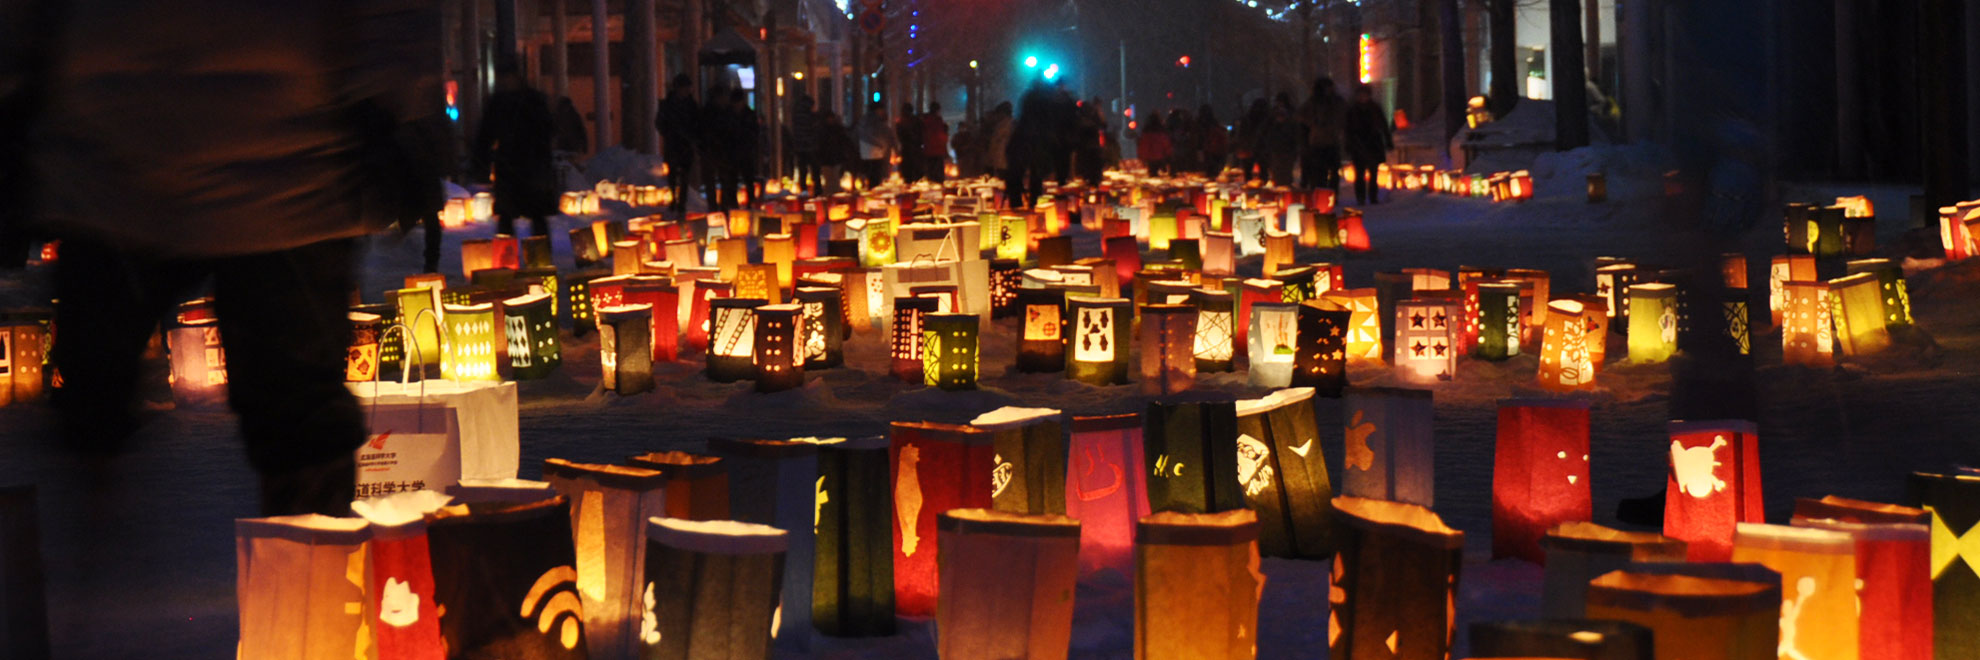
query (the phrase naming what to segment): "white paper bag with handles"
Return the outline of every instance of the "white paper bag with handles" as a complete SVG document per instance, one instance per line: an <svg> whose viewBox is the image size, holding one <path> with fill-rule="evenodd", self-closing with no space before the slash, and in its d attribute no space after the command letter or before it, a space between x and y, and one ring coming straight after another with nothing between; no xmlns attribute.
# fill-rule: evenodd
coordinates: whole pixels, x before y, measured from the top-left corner
<svg viewBox="0 0 1980 660"><path fill-rule="evenodd" d="M370 430L368 441L357 450L358 472L356 498L361 500L423 490L443 491L461 481L461 437L456 412L438 405L396 404L375 406L367 414Z"/></svg>
<svg viewBox="0 0 1980 660"><path fill-rule="evenodd" d="M916 262L892 264L881 267L884 294L883 319L892 319L894 298L909 295L912 287L952 285L956 287L957 297L956 312L984 316L990 312L989 288L989 261L980 259L961 261L935 262L924 259Z"/></svg>
<svg viewBox="0 0 1980 660"><path fill-rule="evenodd" d="M517 389L515 382L463 382L437 380L424 383L347 383L364 407L379 406L381 419L386 409L406 407L436 409L451 417L457 436L458 471L450 481L433 489L439 489L463 479L478 480L510 479L517 476L520 456ZM404 417L422 423L423 417ZM374 426L374 436L384 426Z"/></svg>

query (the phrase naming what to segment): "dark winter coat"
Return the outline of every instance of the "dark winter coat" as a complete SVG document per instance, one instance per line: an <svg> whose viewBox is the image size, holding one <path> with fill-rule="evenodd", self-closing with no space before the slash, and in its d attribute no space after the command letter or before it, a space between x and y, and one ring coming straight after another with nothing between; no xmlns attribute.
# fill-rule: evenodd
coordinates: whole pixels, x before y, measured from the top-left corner
<svg viewBox="0 0 1980 660"><path fill-rule="evenodd" d="M480 175L493 171L494 214L504 217L542 218L556 213L560 190L554 172L552 149L555 127L546 96L530 88L497 92L488 99L474 149L475 174Z"/></svg>
<svg viewBox="0 0 1980 660"><path fill-rule="evenodd" d="M1349 157L1357 164L1379 163L1385 160L1386 152L1392 144L1390 130L1383 108L1377 102L1353 103L1346 110L1344 122L1344 147Z"/></svg>
<svg viewBox="0 0 1980 660"><path fill-rule="evenodd" d="M1300 109L1300 118L1307 128L1307 145L1311 147L1338 147L1342 145L1346 101L1337 94L1330 94L1323 96L1317 95L1308 99Z"/></svg>
<svg viewBox="0 0 1980 660"><path fill-rule="evenodd" d="M669 95L663 102L656 118L656 125L662 140L663 155L666 159L676 161L693 155L698 147L697 136L700 131L700 107L690 95Z"/></svg>

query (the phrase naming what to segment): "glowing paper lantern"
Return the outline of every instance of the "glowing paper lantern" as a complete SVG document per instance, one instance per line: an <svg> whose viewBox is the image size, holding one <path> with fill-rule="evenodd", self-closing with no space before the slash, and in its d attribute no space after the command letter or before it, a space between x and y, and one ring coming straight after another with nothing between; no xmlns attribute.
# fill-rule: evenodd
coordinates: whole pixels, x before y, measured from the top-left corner
<svg viewBox="0 0 1980 660"><path fill-rule="evenodd" d="M1195 369L1200 372L1231 372L1234 353L1234 301L1231 292L1216 289L1200 288L1191 292L1191 303L1198 311L1192 350Z"/></svg>
<svg viewBox="0 0 1980 660"><path fill-rule="evenodd" d="M1586 610L1586 598L1591 580L1634 563L1681 562L1686 560L1685 542L1653 533L1620 531L1589 522L1570 522L1555 526L1539 542L1544 551L1545 569L1542 605L1542 616L1557 618L1581 617Z"/></svg>
<svg viewBox="0 0 1980 660"><path fill-rule="evenodd" d="M1736 524L1764 522L1757 426L1744 420L1670 422L1671 448L1663 533L1686 542L1691 561L1725 561L1730 557Z"/></svg>
<svg viewBox="0 0 1980 660"><path fill-rule="evenodd" d="M1236 405L1232 402L1203 402L1169 403L1150 401L1144 417L1144 467L1150 476L1146 483L1150 510L1200 513L1244 508L1243 487L1240 483L1238 464L1244 462L1237 443Z"/></svg>
<svg viewBox="0 0 1980 660"><path fill-rule="evenodd" d="M382 342L381 335L386 326L379 314L353 311L346 314L352 326L352 341L346 352L346 382L369 382L377 379L382 368L380 357ZM10 342L20 327L40 331L39 324L27 324L12 326L0 324L0 405L5 405L15 398L14 386L25 379L14 373L15 363L22 361L13 358L13 346ZM39 355L39 337L34 337L36 355L33 362L35 394L38 395L40 362Z"/></svg>
<svg viewBox="0 0 1980 660"><path fill-rule="evenodd" d="M1074 296L1067 299L1069 313L1072 323L1066 369L1068 379L1101 386L1127 383L1133 309L1130 300L1106 299Z"/></svg>
<svg viewBox="0 0 1980 660"><path fill-rule="evenodd" d="M1771 660L1779 657L1778 650L1781 594L1780 575L1759 565L1741 564L1654 563L1634 565L1596 578L1590 585L1586 618L1630 622L1652 630L1657 660Z"/></svg>
<svg viewBox="0 0 1980 660"><path fill-rule="evenodd" d="M1312 559L1324 558L1334 552L1332 525L1332 488L1325 466L1324 452L1316 443L1319 432L1313 408L1314 389L1308 388L1280 389L1260 399L1238 401L1236 407L1238 430L1237 463L1238 479L1249 507L1258 513L1260 525L1260 551L1267 556Z"/></svg>
<svg viewBox="0 0 1980 660"><path fill-rule="evenodd" d="M1015 365L1019 372L1051 372L1063 370L1066 366L1063 320L1065 316L1063 291L1056 289L1027 289L1019 289L1015 297L1023 319Z"/></svg>
<svg viewBox="0 0 1980 660"><path fill-rule="evenodd" d="M953 391L975 389L978 369L979 338L979 317L973 314L938 313L926 315L923 319L924 336L923 340L924 370L925 385Z"/></svg>
<svg viewBox="0 0 1980 660"><path fill-rule="evenodd" d="M1629 360L1638 363L1663 362L1676 352L1679 321L1677 290L1674 285L1661 283L1634 284L1629 288L1630 310L1628 329Z"/></svg>
<svg viewBox="0 0 1980 660"><path fill-rule="evenodd" d="M1388 388L1350 388L1345 391L1343 414L1345 434L1343 494L1354 497L1397 501L1429 507L1434 505L1434 446L1432 440L1432 393L1427 390Z"/></svg>
<svg viewBox="0 0 1980 660"><path fill-rule="evenodd" d="M768 393L803 387L803 359L799 336L802 324L802 306L794 304L781 305L764 305L754 308L753 319L752 360L757 391Z"/></svg>
<svg viewBox="0 0 1980 660"><path fill-rule="evenodd" d="M238 651L241 657L293 658L320 657L370 657L371 619L380 612L368 593L371 564L369 523L361 519L308 515L236 520L237 582L240 636Z"/></svg>
<svg viewBox="0 0 1980 660"><path fill-rule="evenodd" d="M1364 658L1448 658L1453 637L1459 572L1462 564L1463 532L1448 527L1428 508L1407 503L1338 496L1333 502L1340 525L1340 550L1335 559L1330 588L1329 657L1344 660Z"/></svg>
<svg viewBox="0 0 1980 660"><path fill-rule="evenodd" d="M1229 276L1235 272L1236 245L1234 234L1213 231L1204 233L1202 247L1202 271L1208 276Z"/></svg>
<svg viewBox="0 0 1980 660"><path fill-rule="evenodd" d="M1406 379L1420 381L1450 380L1454 375L1456 368L1455 327L1461 312L1461 304L1455 301L1428 299L1411 299L1398 302L1395 306L1396 321L1395 340L1397 347L1394 357L1397 372Z"/></svg>
<svg viewBox="0 0 1980 660"><path fill-rule="evenodd" d="M1139 413L1122 415L1073 418L1067 464L1065 514L1081 521L1081 540L1079 557L1083 575L1111 569L1124 578L1131 575L1135 522L1148 515L1147 471L1143 470L1143 427Z"/></svg>
<svg viewBox="0 0 1980 660"><path fill-rule="evenodd" d="M1866 273L1874 274L1879 283L1885 327L1909 326L1912 322L1907 285L1902 269L1890 259L1856 259L1847 263L1848 272L1852 274Z"/></svg>
<svg viewBox="0 0 1980 660"><path fill-rule="evenodd" d="M770 657L779 605L788 538L784 530L764 525L732 521L695 521L655 516L645 524L644 591L638 596L643 606L639 636L640 657L669 659Z"/></svg>
<svg viewBox="0 0 1980 660"><path fill-rule="evenodd" d="M1596 294L1604 297L1607 304L1608 318L1626 320L1628 313L1628 289L1638 281L1637 265L1627 263L1612 263L1607 265L1598 266L1596 270Z"/></svg>
<svg viewBox="0 0 1980 660"><path fill-rule="evenodd" d="M884 437L820 445L813 509L816 544L815 574L812 595L812 619L819 632L840 638L893 635L895 624L894 556L889 522L895 519L890 473L890 441Z"/></svg>
<svg viewBox="0 0 1980 660"><path fill-rule="evenodd" d="M1346 338L1346 348L1348 356L1360 359L1381 359L1383 351L1383 344L1377 292L1374 288L1338 289L1322 294L1322 298L1350 311L1350 316Z"/></svg>
<svg viewBox="0 0 1980 660"><path fill-rule="evenodd" d="M1511 358L1519 354L1522 330L1520 307L1519 285L1515 282L1494 281L1477 284L1480 311L1479 316L1480 329L1476 355L1481 359L1497 361Z"/></svg>
<svg viewBox="0 0 1980 660"><path fill-rule="evenodd" d="M167 344L170 357L170 381L174 399L179 405L198 406L216 405L227 400L226 386L228 381L224 348L216 320L206 319L168 331Z"/></svg>
<svg viewBox="0 0 1980 660"><path fill-rule="evenodd" d="M665 515L664 493L666 478L657 471L633 467L577 463L554 457L543 462L543 477L571 503L572 537L576 550L575 581L584 619L585 642L592 657L633 657L641 646L646 557L645 526L649 518Z"/></svg>
<svg viewBox="0 0 1980 660"><path fill-rule="evenodd" d="M407 354L414 359L408 361L420 367L440 364L443 350L441 336L443 322L440 289L436 287L415 287L393 291L389 293L397 305L397 318L411 329L416 352Z"/></svg>
<svg viewBox="0 0 1980 660"><path fill-rule="evenodd" d="M1295 236L1267 228L1263 239L1264 257L1261 265L1263 277L1272 278L1279 269L1287 267L1294 263Z"/></svg>
<svg viewBox="0 0 1980 660"><path fill-rule="evenodd" d="M1195 307L1179 304L1142 305L1140 324L1140 375L1143 393L1153 395L1173 394L1190 389L1194 385L1196 372L1194 355L1195 331L1199 314Z"/></svg>
<svg viewBox="0 0 1980 660"><path fill-rule="evenodd" d="M470 239L463 241L461 248L461 257L464 276L471 278L476 271L498 268L521 269L520 244L514 236L499 235L491 239Z"/></svg>
<svg viewBox="0 0 1980 660"><path fill-rule="evenodd" d="M843 343L849 333L846 324L847 303L842 288L802 286L795 290L795 301L803 308L801 340L803 365L805 369L824 369L843 365Z"/></svg>
<svg viewBox="0 0 1980 660"><path fill-rule="evenodd" d="M800 438L788 440L715 438L709 441L709 451L721 457L718 473L726 490L721 499L728 504L724 516L745 522L774 526L786 532L787 546L780 600L779 627L772 634L782 643L788 641L801 648L810 634L814 580L815 547L819 508L815 501L820 490L818 452L819 446L841 443L843 439ZM714 480L697 478L691 481L697 491ZM670 480L668 502L670 510L674 504L673 484ZM709 458L685 454L694 461Z"/></svg>
<svg viewBox="0 0 1980 660"><path fill-rule="evenodd" d="M503 301L505 330L510 365L515 378L519 380L538 379L546 377L561 365L561 342L555 317L550 305L553 299L549 293L535 293Z"/></svg>
<svg viewBox="0 0 1980 660"><path fill-rule="evenodd" d="M765 300L767 304L781 304L783 298L781 284L778 278L776 265L768 264L741 264L737 268L734 278L734 298L752 298Z"/></svg>
<svg viewBox="0 0 1980 660"><path fill-rule="evenodd" d="M993 481L996 465L992 433L971 427L939 424L896 422L892 424L890 455L892 466L894 525L893 539L895 611L903 616L927 616L934 613L938 588L936 520L941 513L956 508L990 508L993 502Z"/></svg>
<svg viewBox="0 0 1980 660"><path fill-rule="evenodd" d="M1779 653L1786 658L1858 658L1858 579L1855 573L1854 542L1850 535L1836 531L1741 522L1737 527L1732 557L1735 562L1761 564L1781 574L1783 600L1780 607Z"/></svg>
<svg viewBox="0 0 1980 660"><path fill-rule="evenodd" d="M1257 519L1248 509L1205 514L1159 512L1137 522L1135 546L1135 657L1144 660L1179 659L1245 659L1255 657L1259 600L1264 588L1265 577L1259 568Z"/></svg>
<svg viewBox="0 0 1980 660"><path fill-rule="evenodd" d="M1980 539L1980 476L1969 474L1942 474L1912 473L1907 484L1910 497L1930 514L1930 570L1932 589L1934 632L1933 647L1936 658L1971 657L1980 651L1980 551L1974 550Z"/></svg>
<svg viewBox="0 0 1980 660"><path fill-rule="evenodd" d="M1571 300L1557 300L1549 303L1550 311L1543 338L1538 369L1538 380L1542 388L1559 392L1571 391L1592 384L1595 376L1594 353L1589 346L1590 337L1602 337L1589 327L1591 316L1582 302Z"/></svg>
<svg viewBox="0 0 1980 660"><path fill-rule="evenodd" d="M1790 281L1782 285L1787 299L1782 321L1783 363L1820 367L1833 365L1836 339L1834 333L1833 308L1830 302L1831 292L1827 283L1818 281Z"/></svg>
<svg viewBox="0 0 1980 660"><path fill-rule="evenodd" d="M601 387L625 396L647 392L653 389L650 331L652 309L650 304L601 308L598 312L598 328L600 332Z"/></svg>
<svg viewBox="0 0 1980 660"><path fill-rule="evenodd" d="M692 281L692 288L688 302L689 308L685 329L685 336L688 346L693 350L706 352L710 349L714 325L713 320L714 312L712 303L714 299L728 297L733 288L730 283L707 279Z"/></svg>
<svg viewBox="0 0 1980 660"><path fill-rule="evenodd" d="M483 303L472 305L445 305L446 339L441 370L443 379L459 381L500 381L496 347L498 343L506 344L502 326L498 325L493 304Z"/></svg>
<svg viewBox="0 0 1980 660"><path fill-rule="evenodd" d="M1578 614L1573 617L1541 620L1473 622L1469 628L1472 654L1477 658L1516 657L1573 659L1578 660L1655 660L1653 636L1649 629L1628 622L1581 619Z"/></svg>
<svg viewBox="0 0 1980 660"><path fill-rule="evenodd" d="M1103 246L1103 253L1106 258L1114 260L1117 279L1122 285L1131 285L1137 272L1141 270L1142 263L1139 245L1133 236L1117 236L1105 239Z"/></svg>
<svg viewBox="0 0 1980 660"><path fill-rule="evenodd" d="M445 656L435 595L435 584L424 517L446 504L449 498L434 491L413 491L354 502L352 508L356 514L371 523L370 566L366 588L373 605L373 632L379 658L438 659Z"/></svg>
<svg viewBox="0 0 1980 660"><path fill-rule="evenodd" d="M925 358L924 353L924 316L938 312L939 301L933 298L915 297L896 298L893 309L890 351L891 359L891 372L897 379L912 383L924 383Z"/></svg>
<svg viewBox="0 0 1980 660"><path fill-rule="evenodd" d="M1847 356L1866 355L1889 348L1891 340L1886 324L1881 282L1875 274L1859 273L1828 281L1837 352Z"/></svg>
<svg viewBox="0 0 1980 660"><path fill-rule="evenodd" d="M1349 208L1343 210L1338 217L1337 244L1346 250L1352 252L1364 252L1372 249L1370 239L1364 227L1362 212L1356 208Z"/></svg>
<svg viewBox="0 0 1980 660"><path fill-rule="evenodd" d="M1063 514L1066 510L1066 453L1060 421L1060 411L1053 409L1005 407L974 418L969 425L993 434L994 467L991 477L992 503L996 511L1024 514Z"/></svg>
<svg viewBox="0 0 1980 660"><path fill-rule="evenodd" d="M754 353L755 349L755 309L766 305L762 299L736 298L718 298L709 301L711 315L710 346L706 357L708 378L717 382L732 382L752 377L755 371Z"/></svg>
<svg viewBox="0 0 1980 660"><path fill-rule="evenodd" d="M1492 507L1494 557L1516 557L1537 563L1546 562L1540 541L1549 530L1562 523L1590 520L1592 513L1589 454L1589 407L1587 401L1554 399L1511 399L1499 401L1498 428L1495 450Z"/></svg>
<svg viewBox="0 0 1980 660"><path fill-rule="evenodd" d="M940 657L956 659L1065 658L1071 641L1075 584L1078 577L1080 522L1060 515L1031 515L981 509L956 509L942 513L938 521L940 590L936 619Z"/></svg>
<svg viewBox="0 0 1980 660"><path fill-rule="evenodd" d="M1790 306L1790 295L1787 289L1788 282L1808 282L1817 280L1816 262L1812 256L1804 255L1781 255L1773 258L1769 271L1770 303L1773 325L1781 326Z"/></svg>

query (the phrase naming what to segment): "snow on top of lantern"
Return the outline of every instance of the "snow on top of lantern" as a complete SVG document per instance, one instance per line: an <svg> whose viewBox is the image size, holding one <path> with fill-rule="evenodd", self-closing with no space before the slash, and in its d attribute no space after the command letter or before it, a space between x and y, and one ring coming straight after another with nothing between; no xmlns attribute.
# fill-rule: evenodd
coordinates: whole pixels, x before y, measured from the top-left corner
<svg viewBox="0 0 1980 660"><path fill-rule="evenodd" d="M1851 536L1841 532L1814 528L1740 522L1735 527L1735 545L1759 549L1780 550L1804 553L1841 554L1853 554L1854 546Z"/></svg>
<svg viewBox="0 0 1980 660"><path fill-rule="evenodd" d="M1262 288L1277 288L1285 285L1282 281L1271 279L1247 278L1241 283L1246 286Z"/></svg>
<svg viewBox="0 0 1980 660"><path fill-rule="evenodd" d="M1001 430L1017 428L1047 418L1056 418L1062 414L1061 410L1046 408L1029 408L1013 406L1005 406L978 416L970 421L969 425L988 430Z"/></svg>
<svg viewBox="0 0 1980 660"><path fill-rule="evenodd" d="M1249 509L1235 509L1216 513L1190 513L1163 511L1142 518L1136 523L1135 544L1207 546L1230 545L1256 541L1259 530L1256 513Z"/></svg>
<svg viewBox="0 0 1980 660"><path fill-rule="evenodd" d="M548 482L513 478L495 479L478 479L464 478L456 485L450 486L447 491L458 503L524 503L537 502L557 495Z"/></svg>
<svg viewBox="0 0 1980 660"><path fill-rule="evenodd" d="M546 478L560 478L574 480L590 480L607 487L630 490L652 490L664 487L667 478L660 471L636 467L604 464L579 463L559 458L549 458L544 461L542 471Z"/></svg>
<svg viewBox="0 0 1980 660"><path fill-rule="evenodd" d="M1781 597L1781 579L1779 573L1758 564L1706 563L1636 563L1591 580L1587 603L1591 606L1612 606L1638 610L1667 609L1689 616L1706 616L1779 607Z"/></svg>
<svg viewBox="0 0 1980 660"><path fill-rule="evenodd" d="M1235 404L1237 416L1242 417L1261 413L1293 403L1310 400L1314 394L1314 387L1296 387L1275 390L1260 398L1238 400Z"/></svg>
<svg viewBox="0 0 1980 660"><path fill-rule="evenodd" d="M1548 303L1548 307L1565 314L1578 314L1583 313L1585 306L1583 302L1572 300L1562 299L1552 301Z"/></svg>
<svg viewBox="0 0 1980 660"><path fill-rule="evenodd" d="M958 508L941 513L937 522L940 531L970 534L988 534L1004 536L1039 537L1078 537L1080 533L1080 521L1063 515L1045 514L1025 514L980 508Z"/></svg>
<svg viewBox="0 0 1980 660"><path fill-rule="evenodd" d="M1333 498L1332 503L1337 511L1346 515L1344 523L1361 527L1382 527L1416 536L1425 542L1447 548L1462 548L1464 536L1463 532L1450 527L1433 511L1423 506L1402 502L1345 496Z"/></svg>
<svg viewBox="0 0 1980 660"><path fill-rule="evenodd" d="M788 532L773 526L729 520L693 520L663 517L651 517L647 525L647 538L670 547L693 552L730 555L779 553L788 549Z"/></svg>
<svg viewBox="0 0 1980 660"><path fill-rule="evenodd" d="M450 314L462 313L460 314L475 313L493 310L493 303L483 303L463 305L453 304L447 304L443 305L444 311Z"/></svg>
<svg viewBox="0 0 1980 660"><path fill-rule="evenodd" d="M356 323L371 323L379 321L381 319L380 315L363 312L352 311L347 313L347 319Z"/></svg>
<svg viewBox="0 0 1980 660"><path fill-rule="evenodd" d="M537 292L516 297L504 300L502 305L510 307L517 307L532 304L550 297L549 292Z"/></svg>
<svg viewBox="0 0 1980 660"><path fill-rule="evenodd" d="M453 498L430 489L395 493L387 496L356 500L351 505L351 510L359 517L375 525L386 527L399 527L421 522L426 516L448 505Z"/></svg>
<svg viewBox="0 0 1980 660"><path fill-rule="evenodd" d="M1923 523L1864 523L1848 522L1832 519L1813 519L1796 517L1792 523L1797 527L1803 527L1833 531L1846 534L1857 541L1896 541L1930 543L1930 525Z"/></svg>

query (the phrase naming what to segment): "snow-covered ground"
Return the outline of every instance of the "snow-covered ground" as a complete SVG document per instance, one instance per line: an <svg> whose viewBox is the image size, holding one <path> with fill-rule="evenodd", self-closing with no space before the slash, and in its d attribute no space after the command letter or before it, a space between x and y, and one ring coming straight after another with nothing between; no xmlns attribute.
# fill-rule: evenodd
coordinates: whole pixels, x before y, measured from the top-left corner
<svg viewBox="0 0 1980 660"><path fill-rule="evenodd" d="M40 485L52 628L59 658L215 658L231 656L235 639L233 519L255 513L253 482L225 410L176 410L153 421L135 452L106 464L86 464L49 446L51 418L39 405L0 407L0 483ZM1015 351L1014 320L1001 320L983 335L981 390L944 393L890 379L880 335L862 333L847 345L847 367L812 374L802 389L763 396L744 383L716 384L698 374L699 359L659 366L657 391L629 398L598 393L596 334L567 339L564 370L549 380L521 382L522 477L534 477L546 457L605 462L652 450L695 449L711 436L878 435L892 419L961 422L1002 405L1045 406L1080 414L1139 411L1146 402L1133 385L1101 388L1009 370ZM1780 366L1778 334L1755 337L1765 493L1769 521L1785 522L1795 497L1833 494L1882 501L1901 500L1905 472L1980 460L1974 392L1980 391L1980 269L1966 265L1915 272L1911 295L1924 337L1840 370ZM1747 250L1759 270L1780 241L1779 224L1768 222L1731 247L1692 232L1665 209L1655 168L1610 167L1610 202L1591 205L1581 196L1581 173L1605 160L1632 161L1611 150L1549 156L1534 165L1539 199L1514 205L1402 192L1366 211L1375 251L1363 254L1301 253L1304 260L1344 260L1349 284L1370 287L1377 270L1468 265L1548 269L1556 295L1591 290L1594 257L1619 256L1666 264L1693 264L1730 248ZM1437 512L1468 536L1459 603L1460 632L1467 621L1531 616L1538 612L1540 569L1522 562L1489 560L1490 486L1497 399L1533 394L1534 358L1523 356L1504 363L1464 362L1455 381L1431 386L1435 391ZM1671 378L1665 365L1627 365L1615 349L1591 401L1595 520L1614 525L1618 500L1655 493L1662 487ZM1317 658L1326 656L1326 565L1269 559L1260 626L1260 658ZM1131 584L1125 578L1081 585L1074 657L1127 658L1132 656ZM907 625L897 637L877 640L820 640L808 657L933 657L932 625ZM419 264L419 239L373 238L365 263L365 298L376 301ZM1905 189L1871 188L1882 213L1880 244L1898 244ZM1322 442L1338 484L1342 446L1338 401L1320 400ZM44 283L45 272L0 280L0 300L18 302ZM459 279L458 243L493 231L484 225L448 233L443 271ZM1255 397L1240 373L1201 375L1198 387ZM1387 367L1356 362L1349 373L1357 386L1395 382ZM1826 200L1858 187L1788 186L1790 200ZM552 236L562 266L571 266L565 230L590 219L558 218ZM1095 236L1080 235L1080 257L1099 253Z"/></svg>

